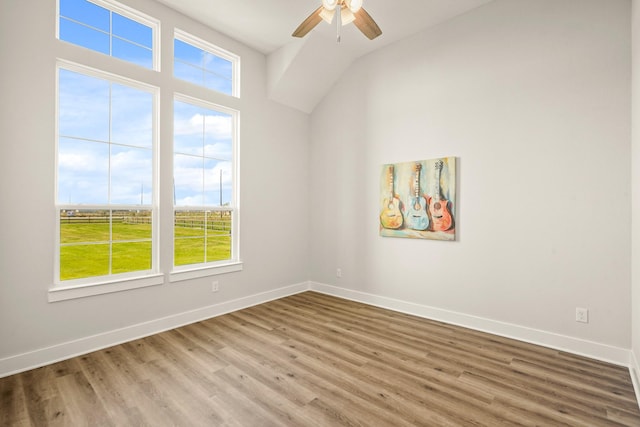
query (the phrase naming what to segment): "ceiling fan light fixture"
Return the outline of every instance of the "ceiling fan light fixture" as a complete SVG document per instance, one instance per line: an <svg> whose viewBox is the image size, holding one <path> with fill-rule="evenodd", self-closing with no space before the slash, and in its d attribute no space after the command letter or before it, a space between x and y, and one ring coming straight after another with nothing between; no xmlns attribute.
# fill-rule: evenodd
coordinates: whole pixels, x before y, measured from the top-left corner
<svg viewBox="0 0 640 427"><path fill-rule="evenodd" d="M355 16L353 12L349 9L345 7L341 9L341 18L342 24L343 26L348 24L354 21L355 20Z"/></svg>
<svg viewBox="0 0 640 427"><path fill-rule="evenodd" d="M320 12L319 14L322 19L329 24L331 24L333 20L335 14L335 10L331 10L325 9L323 8Z"/></svg>
<svg viewBox="0 0 640 427"><path fill-rule="evenodd" d="M346 3L349 9L352 13L356 13L357 12L362 8L363 0L346 0Z"/></svg>
<svg viewBox="0 0 640 427"><path fill-rule="evenodd" d="M325 9L329 11L333 11L336 7L338 3L338 0L322 0L322 4L324 8Z"/></svg>
<svg viewBox="0 0 640 427"><path fill-rule="evenodd" d="M371 41L381 35L382 31L372 17L362 7L363 0L321 0L322 4L309 15L293 32L291 36L300 38L304 37L323 20L331 24L336 16L337 38L339 42L340 39L340 30L341 26L353 22L359 31ZM336 14L336 7L338 12Z"/></svg>

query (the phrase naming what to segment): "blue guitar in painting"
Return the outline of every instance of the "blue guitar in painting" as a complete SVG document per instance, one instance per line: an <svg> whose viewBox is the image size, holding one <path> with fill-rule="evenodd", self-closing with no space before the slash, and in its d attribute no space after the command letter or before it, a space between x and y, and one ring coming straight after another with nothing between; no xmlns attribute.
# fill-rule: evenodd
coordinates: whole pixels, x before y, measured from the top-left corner
<svg viewBox="0 0 640 427"><path fill-rule="evenodd" d="M425 230L429 227L429 218L427 212L427 201L420 191L420 174L422 166L420 163L416 163L414 167L413 195L409 200L407 204L408 208L405 217L407 227L411 229L420 231Z"/></svg>

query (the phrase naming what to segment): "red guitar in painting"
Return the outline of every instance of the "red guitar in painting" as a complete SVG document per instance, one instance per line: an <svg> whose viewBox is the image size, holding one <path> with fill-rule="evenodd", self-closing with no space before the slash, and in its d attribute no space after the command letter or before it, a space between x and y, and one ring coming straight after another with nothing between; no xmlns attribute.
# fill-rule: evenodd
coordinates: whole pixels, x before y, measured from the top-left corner
<svg viewBox="0 0 640 427"><path fill-rule="evenodd" d="M431 229L434 231L446 231L451 229L453 225L453 219L449 207L450 202L446 200L442 193L441 185L440 183L443 166L443 161L439 160L435 164L436 175L435 178L436 187L433 197L429 197L428 202L428 207L431 220Z"/></svg>
<svg viewBox="0 0 640 427"><path fill-rule="evenodd" d="M403 223L403 216L400 209L400 200L394 192L394 165L389 165L387 169L387 173L388 193L384 199L382 205L382 210L380 216L380 222L382 226L387 229L398 229L402 227Z"/></svg>

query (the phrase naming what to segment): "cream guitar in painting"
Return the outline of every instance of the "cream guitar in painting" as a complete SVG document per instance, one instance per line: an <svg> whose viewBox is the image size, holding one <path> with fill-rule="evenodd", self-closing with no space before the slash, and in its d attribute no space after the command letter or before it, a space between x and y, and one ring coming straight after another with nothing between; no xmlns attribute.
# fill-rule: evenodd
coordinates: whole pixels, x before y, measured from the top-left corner
<svg viewBox="0 0 640 427"><path fill-rule="evenodd" d="M382 204L382 210L380 216L380 222L382 226L387 229L398 229L402 227L403 223L403 216L400 209L400 201L394 191L394 165L389 165L387 169L387 176L388 192L385 197Z"/></svg>
<svg viewBox="0 0 640 427"><path fill-rule="evenodd" d="M440 182L443 166L443 160L438 160L435 164L435 188L433 197L430 197L428 201L429 207L429 212L431 219L431 229L434 231L446 231L452 228L453 224L453 219L449 207L449 201L443 196Z"/></svg>
<svg viewBox="0 0 640 427"><path fill-rule="evenodd" d="M420 176L422 165L419 163L415 163L413 170L413 178L412 193L407 204L407 210L405 218L406 226L411 229L420 231L425 230L429 227L429 220L426 208L427 208L427 201L420 191Z"/></svg>

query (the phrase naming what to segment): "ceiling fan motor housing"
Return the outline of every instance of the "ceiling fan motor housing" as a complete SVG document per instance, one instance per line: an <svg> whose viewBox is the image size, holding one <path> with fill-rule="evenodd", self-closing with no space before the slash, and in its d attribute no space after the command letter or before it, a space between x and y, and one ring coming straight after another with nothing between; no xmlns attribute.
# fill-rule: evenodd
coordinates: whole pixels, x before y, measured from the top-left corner
<svg viewBox="0 0 640 427"><path fill-rule="evenodd" d="M363 0L322 0L322 4L324 8L330 11L334 10L338 6L345 6L353 13L357 12L362 6Z"/></svg>
<svg viewBox="0 0 640 427"><path fill-rule="evenodd" d="M325 9L330 10L334 10L336 7L338 3L338 0L322 0L322 4Z"/></svg>

